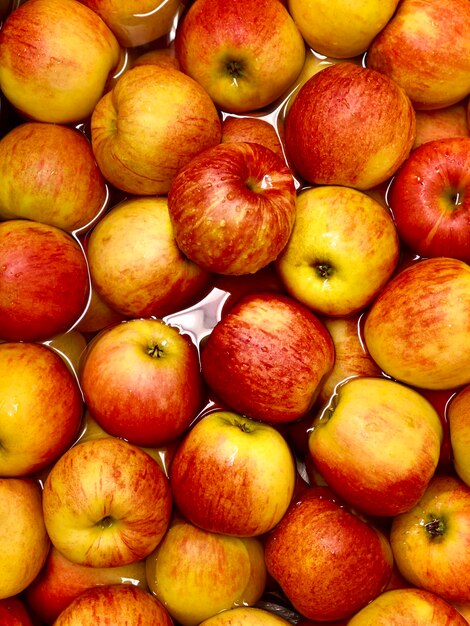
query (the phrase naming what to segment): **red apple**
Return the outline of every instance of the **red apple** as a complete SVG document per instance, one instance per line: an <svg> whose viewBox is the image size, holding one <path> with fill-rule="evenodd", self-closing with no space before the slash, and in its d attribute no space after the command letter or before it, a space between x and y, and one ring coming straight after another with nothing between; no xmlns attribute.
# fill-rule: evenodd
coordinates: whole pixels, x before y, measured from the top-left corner
<svg viewBox="0 0 470 626"><path fill-rule="evenodd" d="M448 256L470 263L470 137L452 137L427 142L414 150L400 169L393 180L388 199L400 237L414 252L425 257Z"/></svg>
<svg viewBox="0 0 470 626"><path fill-rule="evenodd" d="M182 252L194 262L209 271L224 274L245 274L254 273L266 266L277 257L286 244L292 231L295 218L295 187L293 177L285 162L268 148L256 143L242 142L220 144L199 154L183 167L172 181L168 195L168 207L176 241Z"/></svg>
<svg viewBox="0 0 470 626"><path fill-rule="evenodd" d="M239 117L232 115L227 115L222 122L222 142L225 143L237 142L235 141L258 143L270 149L284 160L284 154L282 144L278 132L273 125L265 119L253 116Z"/></svg>
<svg viewBox="0 0 470 626"><path fill-rule="evenodd" d="M27 607L20 596L11 596L13 597L5 598L0 600L0 623L6 626L33 626L33 622L31 616Z"/></svg>
<svg viewBox="0 0 470 626"><path fill-rule="evenodd" d="M155 446L167 443L179 437L189 426L202 406L203 398L203 385L197 349L187 335L183 334L175 327L155 318L143 318L126 321L103 330L89 345L84 357L80 380L87 407L100 426L111 435L122 437L137 445Z"/></svg>
<svg viewBox="0 0 470 626"><path fill-rule="evenodd" d="M385 75L350 62L343 62L328 66L315 74L305 82L296 95L287 113L285 123L285 139L287 156L300 175L309 183L351 186L361 190L369 189L388 179L406 159L415 141L415 113L407 95L397 84Z"/></svg>
<svg viewBox="0 0 470 626"><path fill-rule="evenodd" d="M470 131L467 116L467 108L464 100L444 108L429 110L416 110L416 137L413 149L429 141L439 139L455 137L466 137L470 136Z"/></svg>
<svg viewBox="0 0 470 626"><path fill-rule="evenodd" d="M58 228L34 221L14 219L0 222L0 338L13 341L35 341L48 339L71 328L80 318L87 306L89 295L89 282L88 267L83 250L75 238Z"/></svg>
<svg viewBox="0 0 470 626"><path fill-rule="evenodd" d="M239 299L216 325L202 348L201 359L202 373L210 388L230 407L237 412L268 422L289 422L300 418L311 408L323 380L329 373L334 363L334 347L332 339L322 322L305 307L288 296L267 292L249 294Z"/></svg>

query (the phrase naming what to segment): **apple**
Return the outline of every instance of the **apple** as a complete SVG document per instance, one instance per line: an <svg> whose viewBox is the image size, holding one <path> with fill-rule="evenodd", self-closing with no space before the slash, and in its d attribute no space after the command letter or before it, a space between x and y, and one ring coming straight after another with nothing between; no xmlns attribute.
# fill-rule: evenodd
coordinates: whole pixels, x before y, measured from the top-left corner
<svg viewBox="0 0 470 626"><path fill-rule="evenodd" d="M87 340L83 334L75 328L67 332L57 335L51 339L43 343L50 347L62 357L75 377L78 378L80 361L83 353L87 346Z"/></svg>
<svg viewBox="0 0 470 626"><path fill-rule="evenodd" d="M407 94L389 77L376 71L347 61L326 67L307 80L296 94L285 118L285 141L287 157L295 169L308 183L350 186L360 190L366 190L378 185L392 176L409 154L415 139L415 114Z"/></svg>
<svg viewBox="0 0 470 626"><path fill-rule="evenodd" d="M44 483L43 498L44 521L52 544L68 559L83 566L102 567L112 567L123 566L145 558L158 545L165 533L170 519L172 504L172 497L167 478L158 463L140 448L120 439L109 437L104 437L79 443L68 449L53 466Z"/></svg>
<svg viewBox="0 0 470 626"><path fill-rule="evenodd" d="M437 109L449 106L462 100L470 91L470 41L468 34L470 27L470 6L467 0L449 0L444 7L439 2L424 0L403 0L399 5L395 14L370 45L366 58L367 67L383 72L403 88L410 98L415 109Z"/></svg>
<svg viewBox="0 0 470 626"><path fill-rule="evenodd" d="M409 511L394 517L391 525L390 540L397 567L403 576L410 584L434 593L449 602L469 603L470 599L470 580L468 576L470 569L470 553L468 549L470 538L470 487L453 475L436 474L431 481L421 500Z"/></svg>
<svg viewBox="0 0 470 626"><path fill-rule="evenodd" d="M400 244L393 220L389 212L378 202L365 193L352 188L333 185L323 185L306 189L297 194L295 223L289 241L276 259L276 268L287 292L294 298L319 314L330 316L347 316L361 311L371 302L389 280L399 262Z"/></svg>
<svg viewBox="0 0 470 626"><path fill-rule="evenodd" d="M312 406L323 381L331 370L334 362L334 343L323 322L305 307L290 297L272 292L255 292L240 298L215 326L202 347L201 354L202 374L210 389L229 407L234 411L262 421L277 423L291 422L302 417Z"/></svg>
<svg viewBox="0 0 470 626"><path fill-rule="evenodd" d="M116 38L97 13L75 0L29 0L16 8L7 18L0 33L0 88L9 100L25 117L37 121L67 124L80 121L88 117L105 90L108 78L117 67L120 60L121 50Z"/></svg>
<svg viewBox="0 0 470 626"><path fill-rule="evenodd" d="M467 116L467 108L464 102L461 101L453 105L439 109L427 110L416 110L416 137L413 149L429 141L440 139L454 137L466 137L470 136L470 131Z"/></svg>
<svg viewBox="0 0 470 626"><path fill-rule="evenodd" d="M389 379L378 377L357 377L340 384L329 402L315 418L309 438L309 451L315 466L331 489L352 506L364 513L375 516L394 516L410 509L420 500L437 468L443 436L443 430L438 413L428 401L415 390Z"/></svg>
<svg viewBox="0 0 470 626"><path fill-rule="evenodd" d="M460 478L470 487L470 384L460 390L456 395L452 397L447 407L447 417L449 426L451 445L453 456L453 464L456 471Z"/></svg>
<svg viewBox="0 0 470 626"><path fill-rule="evenodd" d="M173 48L154 48L138 54L132 61L132 67L150 64L162 65L174 69L180 70L179 63L174 52Z"/></svg>
<svg viewBox="0 0 470 626"><path fill-rule="evenodd" d="M169 34L180 7L180 0L142 0L127 2L120 0L79 0L85 5L97 13L112 31L123 48L142 46L148 44L154 40Z"/></svg>
<svg viewBox="0 0 470 626"><path fill-rule="evenodd" d="M180 170L172 180L168 194L168 208L176 242L184 254L198 265L211 272L237 275L254 273L266 266L275 259L287 243L293 227L296 213L294 180L291 172L284 160L268 148L257 143L245 142L222 143L199 154Z"/></svg>
<svg viewBox="0 0 470 626"><path fill-rule="evenodd" d="M142 65L127 70L117 81L111 91L105 94L95 106L91 119L91 141L96 160L105 178L118 189L134 195L163 195L167 193L172 179L180 168L201 151L219 143L221 138L221 122L217 111L209 95L196 81L177 69L155 65Z"/></svg>
<svg viewBox="0 0 470 626"><path fill-rule="evenodd" d="M414 150L407 159L394 178L388 195L388 199L401 240L414 252L424 257L448 256L470 263L470 137L451 137L427 142Z"/></svg>
<svg viewBox="0 0 470 626"><path fill-rule="evenodd" d="M350 58L364 53L367 49L376 35L382 30L393 15L398 4L398 0L363 0L354 3L336 2L328 2L328 0L288 0L288 9L307 44L319 54L335 58Z"/></svg>
<svg viewBox="0 0 470 626"><path fill-rule="evenodd" d="M33 622L27 606L25 604L20 596L12 596L12 597L0 599L0 622L6 626L33 626Z"/></svg>
<svg viewBox="0 0 470 626"><path fill-rule="evenodd" d="M260 598L266 586L266 572L263 545L260 539L254 537L242 538L206 531L197 527L176 515L159 547L147 558L147 580L151 590L167 609L175 621L182 626L196 626L221 611L239 606L253 606Z"/></svg>
<svg viewBox="0 0 470 626"><path fill-rule="evenodd" d="M232 609L225 610L201 622L200 626L289 626L290 622L274 612L261 608L240 606Z"/></svg>
<svg viewBox="0 0 470 626"><path fill-rule="evenodd" d="M60 356L47 346L26 342L6 342L0 344L0 439L2 443L0 458L0 476L26 476L42 469L54 461L71 446L79 431L83 410L82 394L76 379Z"/></svg>
<svg viewBox="0 0 470 626"><path fill-rule="evenodd" d="M399 623L411 626L441 626L445 624L449 626L467 626L467 622L458 612L455 608L437 595L421 589L407 588L386 591L373 600L352 617L348 622L348 626L388 626L400 619Z"/></svg>
<svg viewBox="0 0 470 626"><path fill-rule="evenodd" d="M39 483L29 478L6 478L0 477L0 541L2 548L0 552L0 570L3 574L0 578L0 599L5 599L23 592L36 577L45 563L50 546L50 541L45 527L42 509L41 488Z"/></svg>
<svg viewBox="0 0 470 626"><path fill-rule="evenodd" d="M0 338L12 341L37 341L49 339L72 328L86 309L89 296L89 278L87 262L82 248L74 237L58 228L34 221L19 219L12 219L0 222Z"/></svg>
<svg viewBox="0 0 470 626"><path fill-rule="evenodd" d="M99 294L91 281L91 294L89 304L84 314L75 327L80 333L89 333L93 334L107 327L125 320L126 317L114 310L109 305Z"/></svg>
<svg viewBox="0 0 470 626"><path fill-rule="evenodd" d="M282 144L278 132L273 125L265 119L251 116L245 117L238 117L234 115L226 115L222 122L222 143L243 142L248 142L261 144L270 149L284 160L284 154Z"/></svg>
<svg viewBox="0 0 470 626"><path fill-rule="evenodd" d="M201 409L204 398L204 387L199 362L198 350L190 338L176 327L156 318L135 318L105 329L90 342L83 359L80 381L87 407L100 426L111 435L122 437L136 445L153 447L171 442L184 433Z"/></svg>
<svg viewBox="0 0 470 626"><path fill-rule="evenodd" d="M110 307L124 317L132 318L136 317L163 316L195 303L209 287L212 281L209 273L188 259L177 246L168 210L167 197L133 197L123 201L106 213L94 228L88 238L86 250L93 288Z"/></svg>
<svg viewBox="0 0 470 626"><path fill-rule="evenodd" d="M284 437L274 427L229 411L214 411L201 418L185 436L177 449L170 468L170 483L174 501L180 512L192 523L208 531L237 536L256 536L264 534L270 530L281 520L289 505L294 492L296 469L294 458Z"/></svg>
<svg viewBox="0 0 470 626"><path fill-rule="evenodd" d="M391 576L392 568L392 554L388 541L382 533L342 506L327 487L312 487L305 490L299 498L292 503L280 523L268 534L265 545L265 559L268 572L280 586L287 599L300 614L308 619L330 621L351 616L382 592Z"/></svg>
<svg viewBox="0 0 470 626"><path fill-rule="evenodd" d="M139 587L128 585L112 584L93 587L85 591L72 601L55 620L54 626L83 626L88 623L97 626L104 626L111 623L115 626L132 626L136 624L145 624L159 626L172 626L173 622L166 609L153 595Z"/></svg>
<svg viewBox="0 0 470 626"><path fill-rule="evenodd" d="M146 582L145 559L120 567L92 567L80 565L65 558L56 548L52 546L43 569L26 590L24 595L28 605L37 617L47 624L52 624L61 612L78 596L86 590L99 585L122 584L131 584L149 590Z"/></svg>
<svg viewBox="0 0 470 626"><path fill-rule="evenodd" d="M450 389L470 383L470 353L461 347L470 343L470 266L457 259L442 257L417 261L411 264L390 280L372 304L367 314L364 326L364 339L368 350L373 359L386 374L406 384L427 389Z"/></svg>

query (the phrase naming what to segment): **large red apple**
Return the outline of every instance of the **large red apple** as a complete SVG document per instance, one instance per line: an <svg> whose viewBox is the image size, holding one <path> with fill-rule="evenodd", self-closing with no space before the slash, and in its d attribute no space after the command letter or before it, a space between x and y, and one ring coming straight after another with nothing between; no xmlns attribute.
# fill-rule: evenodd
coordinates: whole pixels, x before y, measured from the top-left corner
<svg viewBox="0 0 470 626"><path fill-rule="evenodd" d="M311 408L323 380L331 370L334 360L334 347L332 339L322 322L305 307L288 296L267 292L249 294L237 301L216 325L202 348L201 357L202 374L211 389L230 407L236 411L258 419L270 422L289 422L301 417Z"/></svg>
<svg viewBox="0 0 470 626"><path fill-rule="evenodd" d="M397 173L392 183L388 199L400 237L414 252L425 257L448 256L470 263L470 137L452 137L427 142L414 150Z"/></svg>
<svg viewBox="0 0 470 626"><path fill-rule="evenodd" d="M203 152L190 161L173 179L168 194L168 206L176 241L184 254L197 264L210 271L222 274L245 274L254 273L274 261L286 244L292 231L296 214L294 178L285 161L268 148L257 143L243 142L221 143Z"/></svg>

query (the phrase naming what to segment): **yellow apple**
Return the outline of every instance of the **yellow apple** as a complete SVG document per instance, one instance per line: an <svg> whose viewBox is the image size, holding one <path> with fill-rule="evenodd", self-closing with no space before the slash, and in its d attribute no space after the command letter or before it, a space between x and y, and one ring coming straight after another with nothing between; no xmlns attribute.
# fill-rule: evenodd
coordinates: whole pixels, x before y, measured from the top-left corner
<svg viewBox="0 0 470 626"><path fill-rule="evenodd" d="M450 435L454 467L457 473L464 482L470 487L470 384L462 389L451 400L448 406L447 413Z"/></svg>
<svg viewBox="0 0 470 626"><path fill-rule="evenodd" d="M208 619L201 622L200 626L289 626L290 622L273 612L259 608L253 607L237 607L235 608L226 610L219 613Z"/></svg>

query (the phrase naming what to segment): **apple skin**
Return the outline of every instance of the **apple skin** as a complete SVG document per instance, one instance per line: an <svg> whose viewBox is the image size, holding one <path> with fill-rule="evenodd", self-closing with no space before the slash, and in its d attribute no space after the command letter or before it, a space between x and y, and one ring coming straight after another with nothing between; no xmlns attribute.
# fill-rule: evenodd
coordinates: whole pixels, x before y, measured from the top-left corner
<svg viewBox="0 0 470 626"><path fill-rule="evenodd" d="M453 463L455 470L461 479L470 487L470 384L459 391L450 401L447 407L447 415L449 426L451 445L453 457Z"/></svg>
<svg viewBox="0 0 470 626"><path fill-rule="evenodd" d="M396 229L390 213L378 202L365 193L348 187L326 185L306 189L297 194L295 223L289 241L278 256L275 265L286 290L291 296L319 314L330 316L345 316L353 314L365 308L388 282L398 263L400 252L400 245Z"/></svg>
<svg viewBox="0 0 470 626"><path fill-rule="evenodd" d="M60 356L49 347L35 343L23 342L0 342L0 438L2 442L0 461L0 475L4 477L26 476L42 469L54 461L71 446L78 433L82 418L83 406L81 391L76 379Z"/></svg>
<svg viewBox="0 0 470 626"><path fill-rule="evenodd" d="M214 273L239 275L257 272L275 259L287 243L294 224L296 208L295 203L295 185L291 171L282 159L268 148L256 143L244 142L234 142L220 144L201 153L191 160L172 180L168 195L168 208L177 244L184 254L201 267Z"/></svg>
<svg viewBox="0 0 470 626"><path fill-rule="evenodd" d="M258 536L271 530L281 519L288 507L294 492L296 468L293 456L284 437L273 427L228 411L214 411L202 417L185 436L177 449L170 468L170 483L174 501L180 512L192 523L208 531L237 536Z"/></svg>
<svg viewBox="0 0 470 626"><path fill-rule="evenodd" d="M204 388L197 349L188 336L182 333L176 328L156 318L140 318L126 321L103 330L88 345L81 368L80 381L86 404L92 415L103 429L111 435L122 437L136 445L153 447L171 442L184 433L202 407L204 399Z"/></svg>
<svg viewBox="0 0 470 626"><path fill-rule="evenodd" d="M75 0L30 0L19 6L9 15L0 33L0 88L9 100L25 117L37 121L66 124L80 121L88 117L105 90L108 78L119 62L121 52L119 44L111 31L96 13Z"/></svg>
<svg viewBox="0 0 470 626"><path fill-rule="evenodd" d="M182 70L200 83L207 91L218 108L230 113L252 112L271 104L287 90L299 75L305 59L305 43L286 7L277 0L246 0L242 3L232 2L227 4L224 0L198 0L189 7L179 24L176 32L175 49Z"/></svg>
<svg viewBox="0 0 470 626"><path fill-rule="evenodd" d="M216 325L201 349L201 364L203 376L208 385L224 403L235 411L259 420L276 423L290 422L300 418L311 408L323 380L331 371L334 361L334 345L331 337L321 321L305 307L288 296L267 292L257 292L241 297Z"/></svg>
<svg viewBox="0 0 470 626"><path fill-rule="evenodd" d="M388 199L399 235L412 251L423 257L435 257L442 256L453 257L470 264L470 137L452 137L427 142L414 150L407 159L394 178L388 194Z"/></svg>
<svg viewBox="0 0 470 626"><path fill-rule="evenodd" d="M261 144L275 152L280 158L284 159L284 154L281 140L275 127L268 121L260 117L239 117L232 115L226 115L222 122L222 143L243 142L248 142Z"/></svg>
<svg viewBox="0 0 470 626"><path fill-rule="evenodd" d="M428 141L453 137L470 137L470 131L467 116L467 108L464 102L457 103L440 109L428 110L416 110L416 138L413 148L416 148Z"/></svg>
<svg viewBox="0 0 470 626"><path fill-rule="evenodd" d="M85 591L72 601L56 619L53 626L82 626L87 623L96 626L105 626L111 623L115 626L132 626L136 624L144 624L162 626L173 626L173 622L166 609L154 596L144 589L130 585L110 585L95 586Z"/></svg>
<svg viewBox="0 0 470 626"><path fill-rule="evenodd" d="M470 383L470 353L460 348L470 343L470 266L460 260L444 257L419 260L406 267L390 280L372 304L366 316L364 327L364 340L371 357L386 374L409 385L426 389L452 389Z"/></svg>
<svg viewBox="0 0 470 626"><path fill-rule="evenodd" d="M147 559L147 580L151 590L167 609L175 621L183 626L194 626L222 611L239 606L253 606L260 598L266 586L266 571L263 544L259 538L239 538L206 531L197 527L176 515L158 548Z"/></svg>
<svg viewBox="0 0 470 626"><path fill-rule="evenodd" d="M0 538L2 549L0 555L0 570L2 574L0 581L0 599L5 599L23 592L39 573L46 560L50 545L50 541L45 527L42 506L41 488L39 483L29 478L0 478Z"/></svg>
<svg viewBox="0 0 470 626"><path fill-rule="evenodd" d="M120 567L90 567L77 564L65 558L56 548L52 546L43 569L25 591L25 598L28 605L37 617L47 624L52 624L62 611L78 596L87 589L100 585L119 584L131 584L148 590L145 568L145 559Z"/></svg>
<svg viewBox="0 0 470 626"><path fill-rule="evenodd" d="M340 384L330 401L316 416L309 438L309 452L316 467L331 489L352 506L366 514L376 516L393 516L410 509L420 500L437 468L443 436L443 431L439 415L430 403L417 392L406 386L385 378L375 377L357 377Z"/></svg>
<svg viewBox="0 0 470 626"><path fill-rule="evenodd" d="M457 477L451 475L437 474L430 482L425 493L419 502L409 511L394 517L391 525L390 540L396 564L403 577L411 584L434 593L450 603L468 603L470 599L470 581L468 575L470 568L470 552L468 548L470 540L470 488Z"/></svg>
<svg viewBox="0 0 470 626"><path fill-rule="evenodd" d="M60 125L35 122L29 122L15 127L0 140L0 175L2 182L0 189L0 217L4 219L25 218L49 224L70 232L80 230L90 226L107 207L108 191L101 173L95 161L90 142L84 134L75 129Z"/></svg>
<svg viewBox="0 0 470 626"><path fill-rule="evenodd" d="M467 626L467 621L454 607L435 594L421 589L406 588L386 591L373 600L351 618L348 622L348 626L389 626L399 620L399 623L409 626L441 626L445 624L449 626Z"/></svg>
<svg viewBox="0 0 470 626"><path fill-rule="evenodd" d="M118 189L134 195L161 195L167 193L172 179L179 169L198 153L219 143L221 138L221 122L214 104L205 90L194 80L179 70L156 65L141 65L127 70L118 80L111 91L105 94L95 106L91 119L91 137L94 154L101 171L107 180Z"/></svg>
<svg viewBox="0 0 470 626"><path fill-rule="evenodd" d="M327 487L312 487L303 491L297 501L293 502L279 524L268 534L265 545L265 559L268 572L278 583L289 601L302 616L314 620L336 620L351 616L382 592L391 576L392 568L392 553L387 539L376 529L343 507Z"/></svg>
<svg viewBox="0 0 470 626"><path fill-rule="evenodd" d="M468 35L470 28L470 7L467 0L450 0L443 11L442 4L425 0L403 0L399 5L395 14L369 47L366 59L366 65L389 76L406 91L412 102L415 109L437 109L449 106L462 100L470 91L470 41Z"/></svg>
<svg viewBox="0 0 470 626"><path fill-rule="evenodd" d="M44 521L52 544L68 559L80 565L96 567L113 567L126 565L145 558L152 552L164 536L169 523L172 507L172 497L167 478L158 463L140 448L117 438L105 437L76 444L64 453L51 469L44 483L43 498Z"/></svg>
<svg viewBox="0 0 470 626"><path fill-rule="evenodd" d="M0 599L0 622L6 626L34 626L31 616L28 609L20 596L13 596L8 598Z"/></svg>
<svg viewBox="0 0 470 626"><path fill-rule="evenodd" d="M387 180L406 159L414 143L416 130L415 114L408 96L393 80L378 72L346 61L326 67L309 78L298 91L285 119L285 142L287 156L301 177L313 184L350 186L360 190L367 190Z"/></svg>
<svg viewBox="0 0 470 626"><path fill-rule="evenodd" d="M212 281L211 275L186 257L177 246L168 210L167 197L157 197L133 197L120 203L107 212L94 228L88 238L86 251L93 287L111 308L122 316L131 318L157 316L161 317L179 310L195 303L209 287Z"/></svg>
<svg viewBox="0 0 470 626"><path fill-rule="evenodd" d="M173 48L159 48L148 50L137 55L131 62L132 67L149 64L152 65L160 65L174 69L180 70L179 63L175 55Z"/></svg>
<svg viewBox="0 0 470 626"><path fill-rule="evenodd" d="M290 622L273 612L255 607L244 607L240 606L220 612L206 620L201 622L200 626L289 626Z"/></svg>
<svg viewBox="0 0 470 626"><path fill-rule="evenodd" d="M0 223L0 338L12 341L38 341L48 339L70 329L79 319L85 310L89 299L89 278L87 262L83 250L75 238L58 228L33 221L18 219L12 219Z"/></svg>

